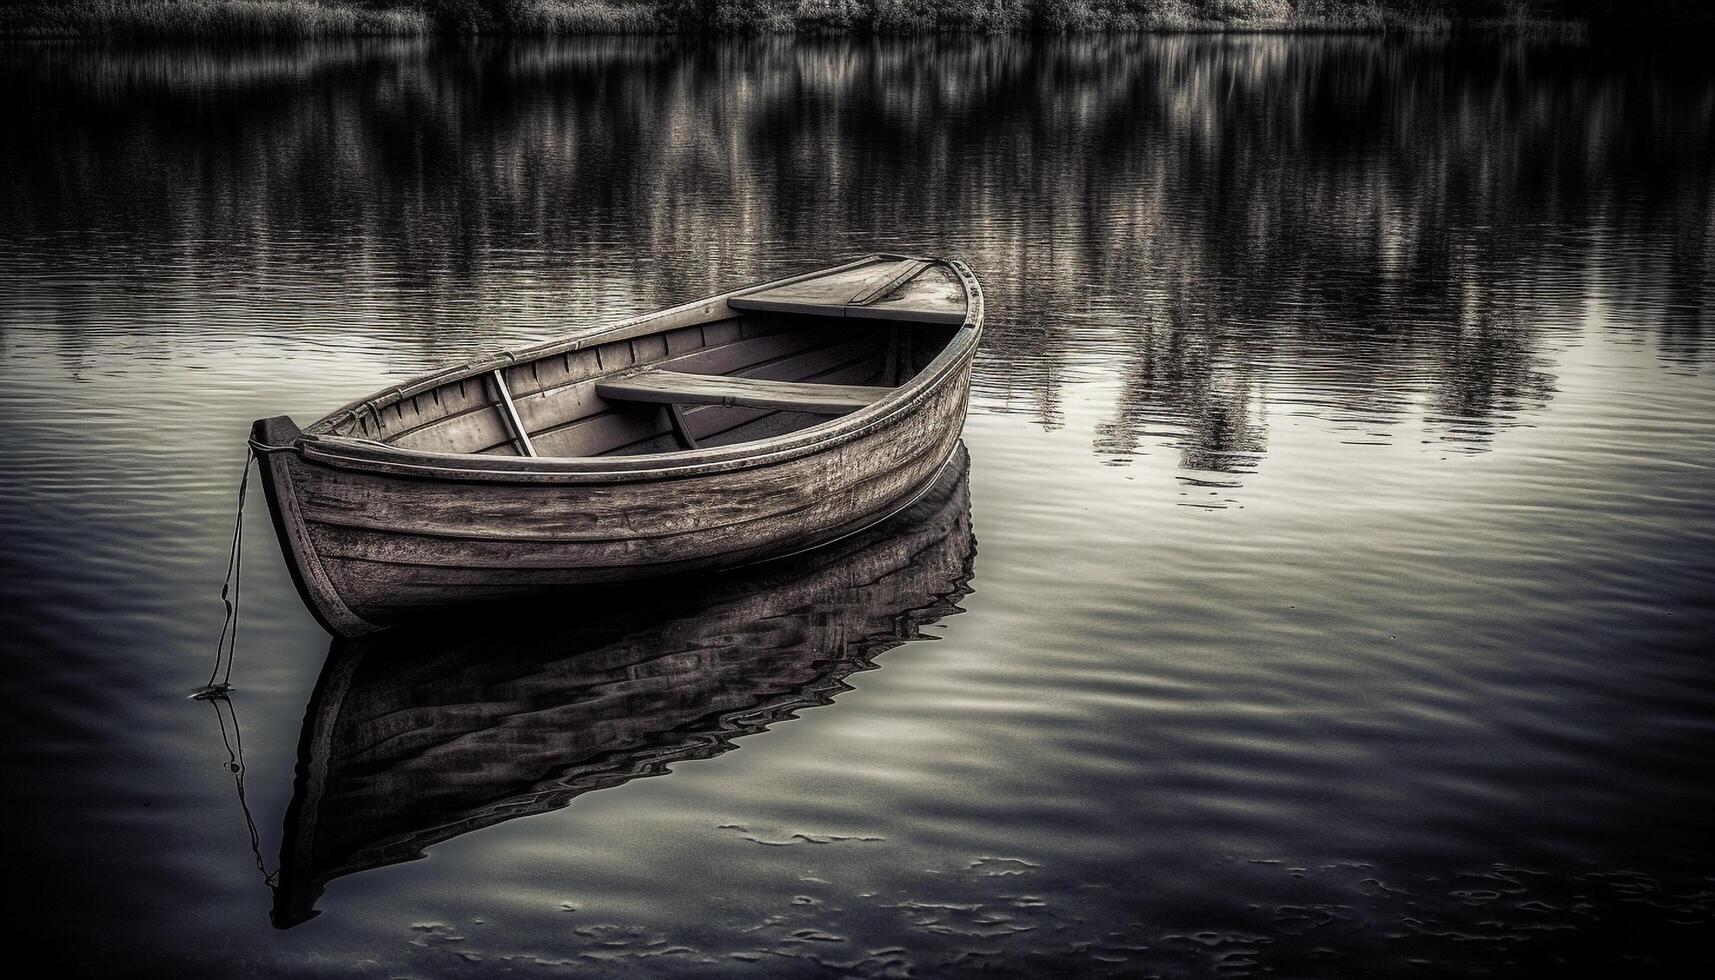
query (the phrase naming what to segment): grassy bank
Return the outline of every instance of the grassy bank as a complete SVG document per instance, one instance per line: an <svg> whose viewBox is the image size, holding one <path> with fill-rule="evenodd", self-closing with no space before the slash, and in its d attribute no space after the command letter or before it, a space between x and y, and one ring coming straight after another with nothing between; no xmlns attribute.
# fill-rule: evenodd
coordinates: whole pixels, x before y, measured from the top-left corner
<svg viewBox="0 0 1715 980"><path fill-rule="evenodd" d="M738 33L1188 31L1294 31L1441 32L1470 29L1536 34L1577 33L1587 21L1602 24L1617 18L1708 17L1696 0L1551 0L47 0L27 2L0 6L0 34L31 37L96 36L123 38L241 38L427 34L432 33L538 35L679 32Z"/></svg>

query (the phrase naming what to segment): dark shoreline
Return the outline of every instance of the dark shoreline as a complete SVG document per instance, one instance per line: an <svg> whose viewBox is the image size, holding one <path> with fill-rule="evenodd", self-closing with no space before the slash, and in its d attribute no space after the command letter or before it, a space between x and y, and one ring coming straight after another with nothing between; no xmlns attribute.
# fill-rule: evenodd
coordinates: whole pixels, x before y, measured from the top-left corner
<svg viewBox="0 0 1715 980"><path fill-rule="evenodd" d="M77 0L65 5L0 6L0 39L66 38L219 40L432 35L544 37L566 35L712 34L717 35L792 35L1229 33L1472 34L1579 39L1593 34L1591 21L1571 14L1579 0L1517 4L1471 0L1441 4L1417 0L1128 0L1096 6L1084 0L712 0L665 0L639 3L604 0Z"/></svg>

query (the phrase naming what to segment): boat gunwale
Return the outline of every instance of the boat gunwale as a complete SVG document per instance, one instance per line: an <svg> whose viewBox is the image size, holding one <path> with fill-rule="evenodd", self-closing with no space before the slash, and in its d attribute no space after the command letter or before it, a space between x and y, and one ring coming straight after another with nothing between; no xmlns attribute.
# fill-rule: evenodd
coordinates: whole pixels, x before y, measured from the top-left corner
<svg viewBox="0 0 1715 980"><path fill-rule="evenodd" d="M979 342L984 320L984 303L980 285L966 263L956 259L929 259L952 272L966 293L966 317L940 352L905 384L863 409L781 435L722 446L613 457L517 457L404 449L374 440L328 434L331 425L365 411L376 412L422 392L462 378L616 340L659 319L703 309L752 292L840 272L880 260L904 261L919 257L889 253L876 253L799 275L745 287L624 320L608 327L551 340L435 373L351 403L313 423L293 445L306 461L341 468L445 480L536 482L621 482L701 475L782 463L844 444L886 426L939 390L962 367L969 368Z"/></svg>

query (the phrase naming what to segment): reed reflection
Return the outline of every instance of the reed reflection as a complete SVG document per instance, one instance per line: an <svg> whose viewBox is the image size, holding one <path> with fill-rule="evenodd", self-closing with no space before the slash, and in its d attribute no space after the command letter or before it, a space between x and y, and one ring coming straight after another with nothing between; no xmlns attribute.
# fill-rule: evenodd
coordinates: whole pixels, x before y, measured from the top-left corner
<svg viewBox="0 0 1715 980"><path fill-rule="evenodd" d="M336 878L420 857L431 845L507 820L563 807L582 794L668 771L674 763L719 755L741 738L829 701L848 688L843 680L898 644L926 638L920 629L956 613L969 588L975 551L967 483L968 459L962 446L937 483L912 507L877 529L815 552L731 576L663 583L523 613L513 609L468 627L435 627L334 643L306 714L294 794L286 819L273 913L274 925L285 929L311 918L326 884Z"/></svg>
<svg viewBox="0 0 1715 980"><path fill-rule="evenodd" d="M1604 55L1571 45L1359 38L1179 36L728 42L633 38L469 44L379 40L240 50L105 50L47 45L6 52L0 72L17 96L0 163L17 192L0 196L0 242L30 244L4 266L51 310L91 285L46 272L188 263L193 283L258 287L307 267L361 289L375 309L413 311L412 344L430 361L454 339L512 323L546 331L569 295L607 311L646 309L826 257L890 246L964 254L989 289L992 326L975 385L990 407L1059 426L1065 382L1119 377L1120 392L1094 451L1123 460L1144 425L1164 424L1193 469L1266 454L1268 410L1282 404L1378 428L1416 422L1471 450L1552 397L1547 355L1595 295L1659 340L1663 358L1706 365L1715 276L1714 79L1694 65ZM184 278L145 282L137 302L196 309ZM285 319L259 329L315 330Z"/></svg>

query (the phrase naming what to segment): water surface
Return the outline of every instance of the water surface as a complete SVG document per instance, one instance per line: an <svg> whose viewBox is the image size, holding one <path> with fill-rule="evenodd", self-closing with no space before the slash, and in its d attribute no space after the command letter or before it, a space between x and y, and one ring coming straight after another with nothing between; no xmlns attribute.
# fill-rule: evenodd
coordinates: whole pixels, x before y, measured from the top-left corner
<svg viewBox="0 0 1715 980"><path fill-rule="evenodd" d="M454 45L415 40L213 49L37 43L0 49L11 110L0 127L0 511L9 928L93 971L360 976L595 973L851 975L1082 972L1309 976L1582 969L1672 974L1712 925L1715 735L1715 344L1715 78L1698 65L1539 43L1258 36L693 43L672 38ZM557 601L503 626L332 649L294 595L260 506L248 508L243 629L230 705L184 700L207 675L248 421L284 411L305 422L385 382L717 290L880 248L963 256L984 282L991 321L975 370L967 474L907 523L806 565L601 609Z"/></svg>

